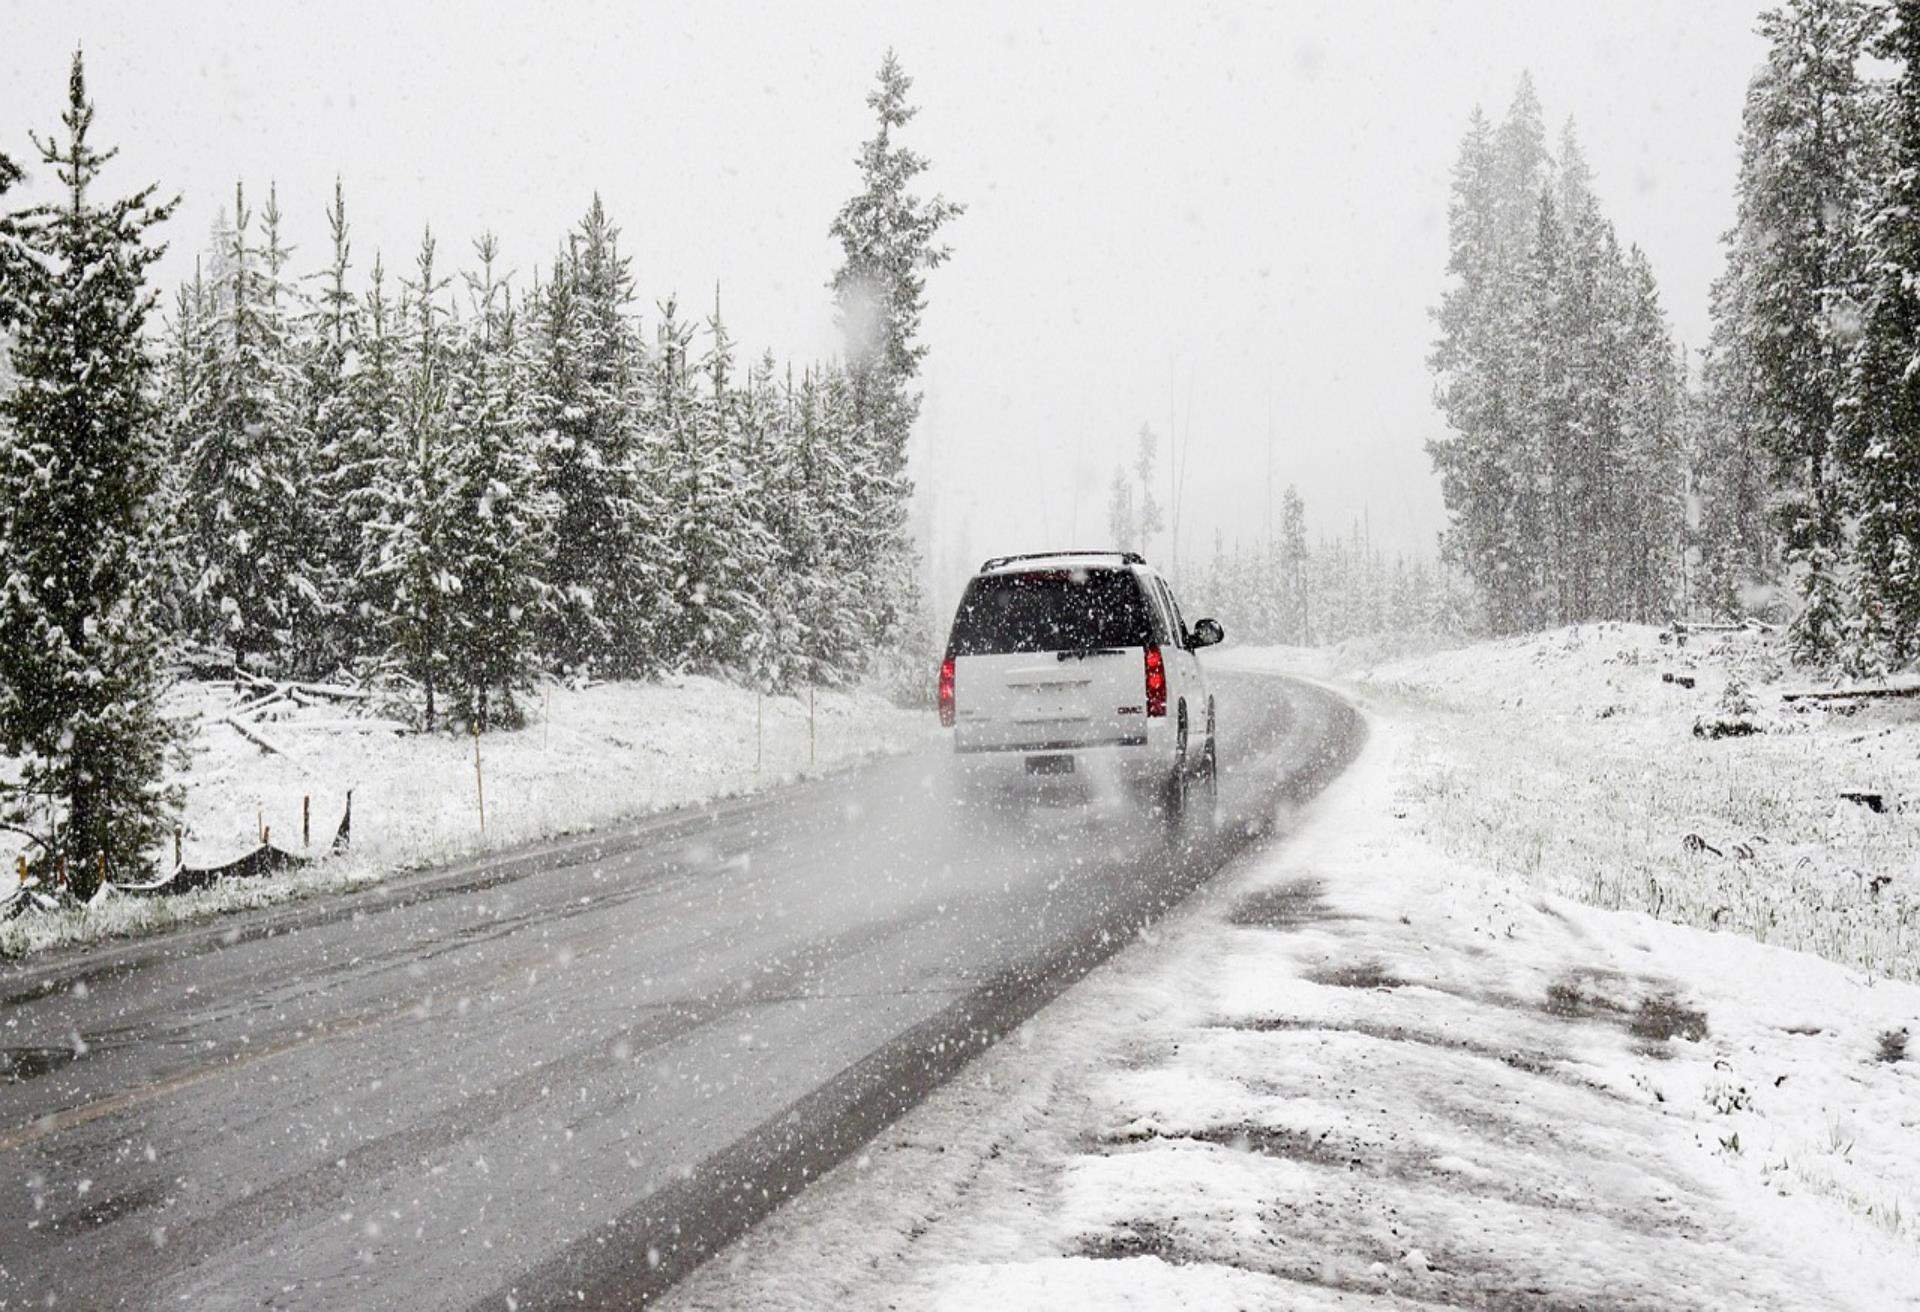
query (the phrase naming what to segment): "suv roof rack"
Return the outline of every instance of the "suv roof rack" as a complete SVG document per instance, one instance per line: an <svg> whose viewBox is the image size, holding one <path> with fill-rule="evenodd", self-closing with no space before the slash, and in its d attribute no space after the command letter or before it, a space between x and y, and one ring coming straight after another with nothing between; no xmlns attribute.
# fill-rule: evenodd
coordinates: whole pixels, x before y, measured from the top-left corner
<svg viewBox="0 0 1920 1312"><path fill-rule="evenodd" d="M1017 554L988 558L980 567L980 572L986 572L1015 562L1067 557L1081 557L1090 556L1115 557L1127 564L1146 565L1143 554L1132 551L1098 550L1065 550Z"/></svg>

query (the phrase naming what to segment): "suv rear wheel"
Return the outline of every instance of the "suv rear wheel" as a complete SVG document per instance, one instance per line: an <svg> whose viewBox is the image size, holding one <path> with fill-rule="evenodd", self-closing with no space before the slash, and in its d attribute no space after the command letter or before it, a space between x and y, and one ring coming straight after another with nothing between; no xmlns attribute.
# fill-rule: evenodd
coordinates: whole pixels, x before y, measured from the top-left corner
<svg viewBox="0 0 1920 1312"><path fill-rule="evenodd" d="M1190 801L1191 773L1188 758L1188 728L1185 705L1181 704L1178 717L1176 758L1173 767L1161 786L1161 806L1162 816L1169 836L1178 840L1184 833Z"/></svg>

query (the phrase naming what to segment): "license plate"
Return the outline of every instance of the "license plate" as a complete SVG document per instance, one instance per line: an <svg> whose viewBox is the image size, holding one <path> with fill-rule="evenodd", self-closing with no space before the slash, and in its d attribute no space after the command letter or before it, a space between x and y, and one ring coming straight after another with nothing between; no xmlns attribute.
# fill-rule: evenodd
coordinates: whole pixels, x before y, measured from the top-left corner
<svg viewBox="0 0 1920 1312"><path fill-rule="evenodd" d="M1065 775L1074 773L1075 762L1073 756L1059 755L1035 756L1026 758L1026 770L1029 775Z"/></svg>

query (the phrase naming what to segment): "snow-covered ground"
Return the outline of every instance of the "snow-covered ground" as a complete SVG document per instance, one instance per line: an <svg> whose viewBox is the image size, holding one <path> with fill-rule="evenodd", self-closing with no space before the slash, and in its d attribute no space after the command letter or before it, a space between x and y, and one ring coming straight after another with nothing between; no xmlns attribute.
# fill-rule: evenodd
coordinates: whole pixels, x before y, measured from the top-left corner
<svg viewBox="0 0 1920 1312"><path fill-rule="evenodd" d="M1483 734L1518 754L1534 741L1472 723L1474 690L1516 680L1509 693L1543 712L1542 737L1586 720L1582 708L1661 697L1656 709L1614 711L1647 751L1641 794L1686 796L1691 714L1718 695L1665 700L1658 665L1610 663L1579 634L1567 648L1485 648L1401 665L1385 680L1360 685L1373 736L1359 764L1313 805L1303 830L1240 864L677 1291L677 1306L995 1308L1009 1307L1920 1307L1920 1064L1902 1048L1920 1024L1920 986L1734 933L1659 920L1552 892L1543 870L1562 859L1601 860L1609 820L1581 810L1628 792L1597 759L1593 740L1556 742L1544 768L1573 780L1509 806L1582 842L1515 863L1498 831L1468 845L1462 797L1530 780L1525 757L1433 787L1436 770L1467 771ZM1829 812L1813 800L1845 767L1807 765L1782 780L1784 817ZM1812 724L1780 739L1734 741L1793 761L1795 739L1850 747L1861 729ZM1666 824L1669 799L1643 810L1645 828ZM1441 689L1466 704L1437 710L1422 689ZM1826 830L1776 832L1816 848ZM1510 829L1513 842L1531 843L1533 820ZM1608 635L1615 651L1651 634Z"/></svg>
<svg viewBox="0 0 1920 1312"><path fill-rule="evenodd" d="M1398 805L1419 817L1419 830L1446 850L1596 905L1637 909L1680 923L1729 930L1898 978L1920 980L1920 698L1844 703L1784 702L1780 693L1820 685L1785 668L1768 638L1757 634L1696 634L1681 648L1651 627L1606 624L1481 645L1346 672L1348 686L1411 725L1410 760ZM1744 687L1753 735L1712 739L1695 736L1694 725L1721 717L1730 681ZM1882 812L1847 799L1846 793L1879 795ZM1292 662L1291 652L1239 660Z"/></svg>
<svg viewBox="0 0 1920 1312"><path fill-rule="evenodd" d="M283 752L268 753L222 721L235 699L230 684L185 683L171 695L168 714L196 718L188 767L176 778L185 788L183 855L190 866L225 863L256 847L264 829L276 846L301 851L303 799L310 810L311 850L325 852L353 792L352 846L349 855L301 871L168 898L110 897L87 912L29 913L0 926L0 957L368 882L392 873L548 836L578 832L637 815L739 794L880 753L904 750L935 732L930 713L896 708L875 692L821 692L815 697L811 736L806 698L768 697L714 679L689 677L657 682L548 687L529 701L530 725L480 739L477 775L474 740L441 733L400 736L359 725L328 704L282 708L286 717L261 724L260 731Z"/></svg>

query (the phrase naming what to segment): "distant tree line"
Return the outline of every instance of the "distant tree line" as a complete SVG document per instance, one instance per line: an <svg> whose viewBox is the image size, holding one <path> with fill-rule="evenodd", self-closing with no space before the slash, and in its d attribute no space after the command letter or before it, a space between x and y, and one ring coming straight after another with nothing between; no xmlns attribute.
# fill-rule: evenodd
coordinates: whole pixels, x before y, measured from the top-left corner
<svg viewBox="0 0 1920 1312"><path fill-rule="evenodd" d="M1263 541L1229 543L1217 532L1210 560L1188 582L1183 602L1194 610L1189 619L1205 614L1220 618L1235 643L1322 646L1383 635L1463 636L1473 619L1473 597L1462 575L1435 559L1381 552L1363 523L1356 523L1348 534L1309 541L1305 503L1294 487L1286 488L1275 533Z"/></svg>
<svg viewBox="0 0 1920 1312"><path fill-rule="evenodd" d="M858 155L862 186L831 224L844 260L830 285L847 346L844 360L801 368L740 358L719 303L697 324L670 297L643 320L619 230L597 197L542 274L516 288L490 235L474 240L458 274L430 231L402 273L356 259L344 191L336 184L325 264L296 268L274 189L258 204L239 186L191 280L161 315L145 275L161 250L150 232L172 209L152 189L104 202L81 60L73 59L63 140L34 143L60 198L0 216L0 329L8 347L0 401L0 736L23 772L1 792L6 822L26 826L51 809L39 859L69 859L82 886L100 866L142 867L177 802L162 787L169 732L157 708L174 653L207 646L266 676L397 673L419 685L424 723L486 729L520 722L520 695L540 671L622 677L693 668L781 689L859 679L917 620L905 447L918 411L924 274L949 256L938 234L960 207L913 193L926 161L900 144L911 83L889 53L869 100L877 130ZM0 194L20 182L23 169L0 154Z"/></svg>

